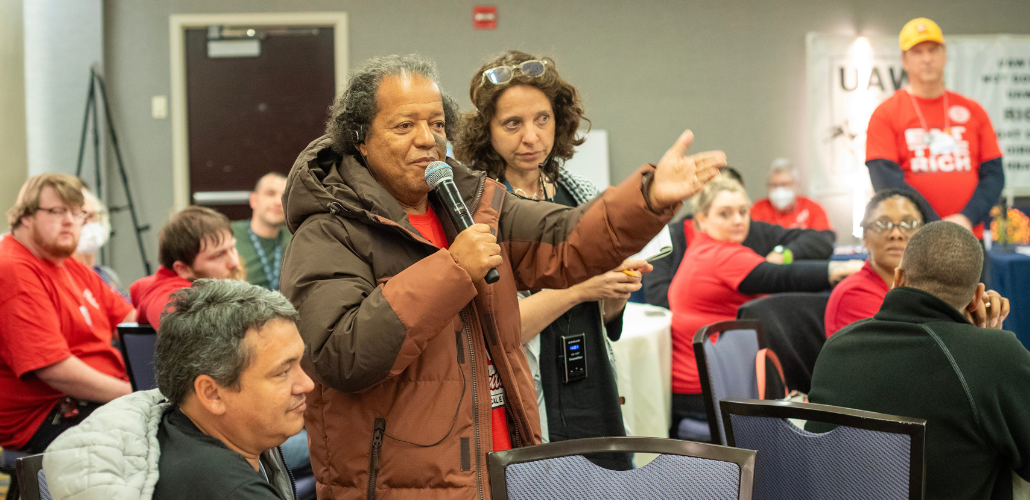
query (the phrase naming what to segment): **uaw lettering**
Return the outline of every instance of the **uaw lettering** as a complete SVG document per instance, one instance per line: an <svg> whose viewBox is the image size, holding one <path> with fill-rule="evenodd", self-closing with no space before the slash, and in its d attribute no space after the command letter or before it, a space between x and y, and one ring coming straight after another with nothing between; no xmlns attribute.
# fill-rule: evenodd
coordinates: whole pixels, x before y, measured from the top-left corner
<svg viewBox="0 0 1030 500"><path fill-rule="evenodd" d="M858 90L860 84L864 84L863 91L876 88L883 92L896 91L900 89L907 83L908 75L900 66L873 66L870 71L868 80L860 82L858 68L851 66L840 66L838 70L840 88L847 92Z"/></svg>
<svg viewBox="0 0 1030 500"><path fill-rule="evenodd" d="M915 173L958 172L971 171L972 167L967 141L963 139L963 135L966 130L964 126L952 126L949 133L954 142L954 146L951 151L942 152L938 154L931 154L930 138L940 134L948 134L950 130L931 129L928 134L923 128L910 128L905 131L905 137L908 148L914 154L910 162L910 170Z"/></svg>

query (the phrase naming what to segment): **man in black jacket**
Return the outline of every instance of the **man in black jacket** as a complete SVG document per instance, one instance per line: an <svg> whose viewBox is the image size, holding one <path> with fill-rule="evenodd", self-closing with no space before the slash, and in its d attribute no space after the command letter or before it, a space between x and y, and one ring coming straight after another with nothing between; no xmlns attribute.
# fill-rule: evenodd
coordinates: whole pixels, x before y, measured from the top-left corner
<svg viewBox="0 0 1030 500"><path fill-rule="evenodd" d="M941 221L927 224L911 238L894 278L895 288L887 294L879 312L872 318L847 326L828 339L815 365L810 402L926 419L926 498L998 499L1012 497L1012 472L1030 480L1030 368L1030 354L1011 332L998 329L1008 310L1008 301L992 292L984 302L984 285L978 282L984 254L975 236L957 224ZM810 424L808 430L823 431L825 426Z"/></svg>

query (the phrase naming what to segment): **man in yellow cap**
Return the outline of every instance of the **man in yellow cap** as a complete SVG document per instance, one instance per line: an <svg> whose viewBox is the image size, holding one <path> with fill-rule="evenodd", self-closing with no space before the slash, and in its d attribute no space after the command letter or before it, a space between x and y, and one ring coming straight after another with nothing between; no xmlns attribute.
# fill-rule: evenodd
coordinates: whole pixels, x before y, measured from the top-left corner
<svg viewBox="0 0 1030 500"><path fill-rule="evenodd" d="M978 239L983 239L983 224L1000 195L1005 182L1001 155L995 133L988 116L978 103L957 93L946 90L943 75L947 59L945 41L940 27L930 19L918 18L907 23L899 34L903 67L908 74L909 85L881 103L871 116L867 133L866 162L874 189L895 188L916 191L925 198L924 213L930 214L927 222L939 219L954 222L972 231Z"/></svg>

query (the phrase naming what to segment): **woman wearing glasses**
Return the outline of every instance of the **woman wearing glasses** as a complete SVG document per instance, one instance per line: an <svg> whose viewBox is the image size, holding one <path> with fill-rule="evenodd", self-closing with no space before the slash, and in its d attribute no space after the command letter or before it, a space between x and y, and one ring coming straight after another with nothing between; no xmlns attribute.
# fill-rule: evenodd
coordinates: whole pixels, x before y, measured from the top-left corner
<svg viewBox="0 0 1030 500"><path fill-rule="evenodd" d="M668 295L672 318L673 357L672 361L673 417L669 436L683 439L704 440L709 438L706 412L692 343L696 333L706 325L735 319L739 306L763 294L786 292L816 292L825 290L861 267L861 261L838 262L818 261L801 261L790 264L775 264L767 262L765 257L742 245L748 234L750 223L750 202L741 183L721 175L706 186L695 199L694 225L696 233L670 286Z"/></svg>
<svg viewBox="0 0 1030 500"><path fill-rule="evenodd" d="M831 294L825 313L825 325L827 338L842 328L861 319L870 318L879 310L885 296L893 285L895 270L900 263L908 241L926 219L919 208L920 202L916 194L895 189L884 189L877 192L867 205L862 223L864 244L868 251L868 258L861 270L841 282Z"/></svg>
<svg viewBox="0 0 1030 500"><path fill-rule="evenodd" d="M570 173L561 166L584 140L575 137L584 113L578 91L559 76L553 60L512 50L484 64L473 76L469 93L476 110L466 115L456 145L456 156L470 167L504 183L509 191L523 198L556 203L573 207L589 202L599 191L588 181ZM639 272L650 272L651 266L643 261L626 261L618 268L565 290L544 290L524 295L520 303L522 341L535 378L544 440L550 442L589 437L625 435L613 363L607 339L616 340L621 336L623 310L630 293L640 288ZM565 339L584 333L585 378L568 377L560 358ZM633 467L627 454L607 454L594 460L609 469L626 470ZM639 271L635 276L622 272L625 268Z"/></svg>

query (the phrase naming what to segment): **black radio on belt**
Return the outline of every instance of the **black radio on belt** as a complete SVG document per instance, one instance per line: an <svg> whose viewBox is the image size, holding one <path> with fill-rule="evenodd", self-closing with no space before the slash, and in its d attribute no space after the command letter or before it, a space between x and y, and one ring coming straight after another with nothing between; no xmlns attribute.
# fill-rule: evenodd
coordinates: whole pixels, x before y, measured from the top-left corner
<svg viewBox="0 0 1030 500"><path fill-rule="evenodd" d="M587 377L587 372L585 351L586 345L585 343L586 337L585 333L580 334L561 336L561 357L564 369L563 378L564 382L567 383Z"/></svg>

